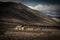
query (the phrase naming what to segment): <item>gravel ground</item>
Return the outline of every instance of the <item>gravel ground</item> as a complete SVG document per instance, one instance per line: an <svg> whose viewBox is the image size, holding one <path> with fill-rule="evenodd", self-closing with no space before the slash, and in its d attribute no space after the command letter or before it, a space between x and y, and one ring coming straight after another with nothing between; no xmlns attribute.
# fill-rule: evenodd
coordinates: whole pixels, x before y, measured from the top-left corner
<svg viewBox="0 0 60 40"><path fill-rule="evenodd" d="M41 31L37 32L29 31L30 32L26 31L9 31L5 32L5 34L0 36L0 40L60 40L60 31L59 30L55 31L57 30L53 31L48 31L44 30L46 31Z"/></svg>

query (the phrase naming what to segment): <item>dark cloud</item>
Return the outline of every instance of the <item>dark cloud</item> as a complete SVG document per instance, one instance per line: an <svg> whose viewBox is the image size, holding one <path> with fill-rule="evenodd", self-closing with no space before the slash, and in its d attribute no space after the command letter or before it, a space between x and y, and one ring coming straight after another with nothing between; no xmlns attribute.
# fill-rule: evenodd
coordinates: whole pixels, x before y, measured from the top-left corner
<svg viewBox="0 0 60 40"><path fill-rule="evenodd" d="M20 0L0 0L0 1L7 2L20 2Z"/></svg>
<svg viewBox="0 0 60 40"><path fill-rule="evenodd" d="M60 6L60 0L1 0L0 1L4 1L7 2L5 1L16 2L20 2L21 1L21 2L26 4L30 3L35 4L40 4L38 3L42 4L40 3L45 4L59 4Z"/></svg>
<svg viewBox="0 0 60 40"><path fill-rule="evenodd" d="M60 0L20 0L25 3L27 2L36 3L48 4L60 4Z"/></svg>

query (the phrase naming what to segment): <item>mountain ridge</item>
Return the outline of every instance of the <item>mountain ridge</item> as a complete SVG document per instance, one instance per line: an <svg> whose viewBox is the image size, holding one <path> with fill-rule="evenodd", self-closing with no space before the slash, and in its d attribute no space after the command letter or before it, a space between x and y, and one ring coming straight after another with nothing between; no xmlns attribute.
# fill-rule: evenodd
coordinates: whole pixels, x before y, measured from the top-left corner
<svg viewBox="0 0 60 40"><path fill-rule="evenodd" d="M4 20L6 19L10 19L22 20L24 24L25 23L30 24L35 24L36 23L40 24L53 25L58 25L58 23L52 19L47 16L46 16L40 12L36 10L30 9L30 8L26 6L21 3L8 2L0 2L0 20L6 21ZM13 20L11 20L11 21L12 21ZM17 21L16 20L16 22L17 22Z"/></svg>

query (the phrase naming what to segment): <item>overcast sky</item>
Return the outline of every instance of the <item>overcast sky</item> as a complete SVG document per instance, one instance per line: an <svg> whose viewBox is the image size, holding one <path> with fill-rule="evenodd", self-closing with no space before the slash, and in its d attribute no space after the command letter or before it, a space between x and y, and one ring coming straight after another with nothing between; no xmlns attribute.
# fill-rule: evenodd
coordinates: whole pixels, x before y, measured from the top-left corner
<svg viewBox="0 0 60 40"><path fill-rule="evenodd" d="M21 0L24 4L33 9L40 11L46 15L53 16L51 17L56 17L60 18L60 0Z"/></svg>
<svg viewBox="0 0 60 40"><path fill-rule="evenodd" d="M3 1L7 2L5 1L14 2L21 2L31 8L36 10L40 11L46 15L52 16L55 17L59 17L60 19L60 0L0 0L1 1Z"/></svg>

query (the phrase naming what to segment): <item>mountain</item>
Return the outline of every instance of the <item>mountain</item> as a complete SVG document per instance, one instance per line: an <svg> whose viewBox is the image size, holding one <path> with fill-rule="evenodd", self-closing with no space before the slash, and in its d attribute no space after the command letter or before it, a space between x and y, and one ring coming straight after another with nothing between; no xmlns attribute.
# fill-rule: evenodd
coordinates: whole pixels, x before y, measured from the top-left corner
<svg viewBox="0 0 60 40"><path fill-rule="evenodd" d="M57 22L49 17L40 12L36 10L34 10L26 6L21 3L8 2L0 2L0 22L6 22L10 23L8 22L15 23L19 23L26 24L30 24L34 25L32 24L37 25L50 25L51 26L52 25L56 26L54 25L58 25L58 22Z"/></svg>
<svg viewBox="0 0 60 40"><path fill-rule="evenodd" d="M17 27L17 26L22 24L23 25L28 24L26 25L37 25L37 27L40 26L48 27L46 26L51 27L58 29L56 28L60 28L59 25L60 27L59 23L60 25L60 23L54 20L50 17L47 16L40 12L36 10L34 10L26 6L21 3L7 2L0 2L0 36L2 34L3 35L7 30L8 32L8 29ZM18 25L15 25L16 24ZM36 26L34 26L34 27L35 27ZM55 26L56 26L56 27L55 28Z"/></svg>

